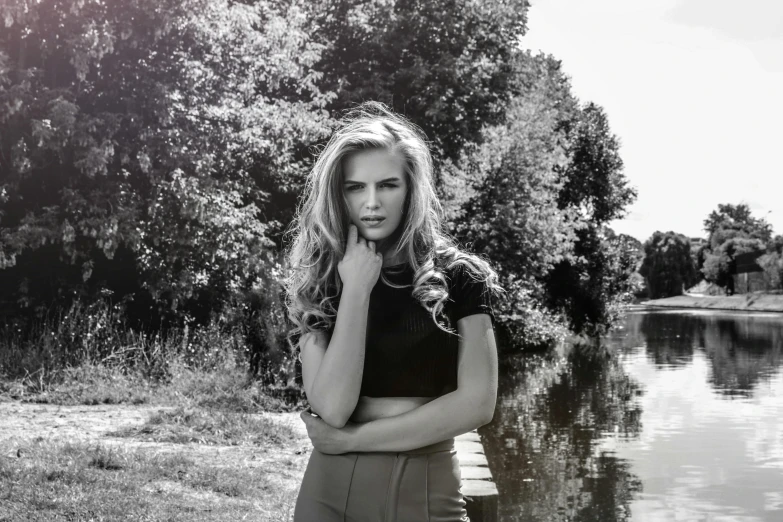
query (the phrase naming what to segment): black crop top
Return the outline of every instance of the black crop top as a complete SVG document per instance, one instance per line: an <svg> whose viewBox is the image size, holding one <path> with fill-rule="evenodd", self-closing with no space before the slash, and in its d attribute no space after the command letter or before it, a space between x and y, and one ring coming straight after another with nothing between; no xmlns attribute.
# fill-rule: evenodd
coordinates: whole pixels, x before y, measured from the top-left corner
<svg viewBox="0 0 783 522"><path fill-rule="evenodd" d="M371 292L369 305L363 376L360 395L374 397L441 396L457 389L457 379L459 338L437 327L428 311L411 295L413 287L391 288L379 279ZM463 317L479 313L488 313L494 324L495 319L490 293L483 282L473 280L464 267L459 266L446 272L449 296L442 312L449 317L451 329L458 332L457 321ZM399 265L382 268L388 280L396 284L412 284L414 269L406 264L400 274L392 271L401 269Z"/></svg>

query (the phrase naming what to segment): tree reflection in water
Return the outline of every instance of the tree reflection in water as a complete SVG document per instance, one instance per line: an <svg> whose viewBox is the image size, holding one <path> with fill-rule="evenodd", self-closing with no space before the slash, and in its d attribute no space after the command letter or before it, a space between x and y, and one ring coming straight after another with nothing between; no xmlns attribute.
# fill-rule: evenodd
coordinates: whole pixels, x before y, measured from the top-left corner
<svg viewBox="0 0 783 522"><path fill-rule="evenodd" d="M487 438L486 453L499 490L501 521L599 521L626 520L632 494L641 488L641 481L630 472L628 463L613 458L611 454L595 452L595 442L607 432L633 438L640 431L639 414L632 399L640 390L624 373L616 357L601 355L585 355L579 350L571 350L569 355L527 355L503 363L498 406L492 423L480 431Z"/></svg>
<svg viewBox="0 0 783 522"><path fill-rule="evenodd" d="M712 373L710 383L717 393L733 396L750 397L755 386L760 380L767 377L780 366L783 347L783 331L778 314L731 314L711 312L662 312L640 314L629 319L638 324L644 338L647 353L657 365L670 364L678 365L688 362L692 359L695 350L703 350L710 361Z"/></svg>
<svg viewBox="0 0 783 522"><path fill-rule="evenodd" d="M757 314L740 315L693 311L629 313L623 326L604 339L604 350L599 352L581 347L571 347L560 353L518 355L502 360L498 403L493 422L480 429L490 466L499 491L501 521L619 521L632 519L631 503L641 495L644 480L656 480L654 490L665 490L672 476L638 477L633 452L615 453L616 444L638 441L643 429L641 403L643 384L630 377L625 368L631 357L646 358L659 373L692 365L695 357L709 361L709 375L701 385L726 399L751 396L758 383L767 380L780 368L783 345L783 330L780 316ZM709 448L705 448L703 458L712 458ZM682 440L703 437L695 432ZM618 458L618 454L631 455L630 459ZM688 495L701 494L693 489ZM754 465L750 461L736 465Z"/></svg>

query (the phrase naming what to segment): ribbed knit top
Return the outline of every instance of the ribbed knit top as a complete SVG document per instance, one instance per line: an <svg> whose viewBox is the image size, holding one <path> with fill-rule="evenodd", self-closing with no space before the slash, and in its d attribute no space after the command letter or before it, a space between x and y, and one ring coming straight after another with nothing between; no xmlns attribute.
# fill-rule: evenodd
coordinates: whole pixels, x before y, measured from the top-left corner
<svg viewBox="0 0 783 522"><path fill-rule="evenodd" d="M459 337L437 328L430 314L412 295L413 268L404 264L383 267L384 275L395 284L411 284L404 288L391 288L379 279L371 292L368 313L364 368L360 395L372 397L437 397L457 390L457 377ZM438 319L458 332L457 321L463 317L480 313L489 314L493 324L495 319L490 293L483 282L474 280L463 266L445 272L448 282L449 299L442 312L451 322L446 322L442 316Z"/></svg>

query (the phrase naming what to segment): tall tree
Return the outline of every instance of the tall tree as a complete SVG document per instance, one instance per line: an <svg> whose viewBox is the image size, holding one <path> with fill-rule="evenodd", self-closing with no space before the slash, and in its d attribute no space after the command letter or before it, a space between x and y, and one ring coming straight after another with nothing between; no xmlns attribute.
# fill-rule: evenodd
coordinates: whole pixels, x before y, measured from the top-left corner
<svg viewBox="0 0 783 522"><path fill-rule="evenodd" d="M696 282L697 277L694 262L690 251L691 247L689 238L684 235L670 231L665 233L657 231L644 243L645 257L639 272L646 278L650 298L654 299L682 295L684 287L689 287Z"/></svg>
<svg viewBox="0 0 783 522"><path fill-rule="evenodd" d="M457 162L446 161L443 171L442 198L455 236L475 251L488 256L500 270L508 298L501 306L501 318L514 333L513 337L519 343L529 345L544 344L556 334L556 328L546 329L547 321L552 325L558 321L540 306L544 291L539 282L554 265L570 253L575 236L576 212L557 208L557 196L562 185L555 167L567 161L563 136L557 132L562 110L572 102L568 82L559 72L557 63L546 57L520 51L513 63L518 76L514 84L517 93L508 103L505 121L501 124L485 126L479 143L466 146Z"/></svg>
<svg viewBox="0 0 783 522"><path fill-rule="evenodd" d="M340 111L366 99L382 100L395 110L408 116L427 133L437 158L457 159L464 144L476 140L485 124L497 123L503 119L513 71L510 65L519 39L526 31L528 0L477 0L330 0L317 3L318 41L326 46L318 67L324 74L320 84L324 90L337 93L337 97L326 106L331 111Z"/></svg>
<svg viewBox="0 0 783 522"><path fill-rule="evenodd" d="M568 161L556 168L562 184L557 200L559 209L571 209L577 213L579 222L572 254L558 263L544 279L547 291L547 303L550 308L566 310L573 331L598 336L613 326L621 305L631 299L635 287L632 277L636 267L634 248L625 241L612 241L606 238L614 233L605 226L611 220L622 217L637 195L636 190L630 186L623 172L623 163L619 153L619 139L611 132L605 110L590 101L563 119L560 128L565 136Z"/></svg>
<svg viewBox="0 0 783 522"><path fill-rule="evenodd" d="M771 240L772 234L772 226L763 218L754 218L747 204L741 203L736 205L732 204L719 204L717 210L712 211L704 222L704 229L708 235L708 239L713 250L729 238L738 236L759 239L765 243Z"/></svg>
<svg viewBox="0 0 783 522"><path fill-rule="evenodd" d="M741 203L736 205L732 204L719 204L717 210L712 211L704 222L704 228L708 235L708 244L699 251L698 266L706 280L726 289L727 293L733 294L734 290L735 256L739 254L761 250L772 240L772 227L765 219L754 217L748 205Z"/></svg>

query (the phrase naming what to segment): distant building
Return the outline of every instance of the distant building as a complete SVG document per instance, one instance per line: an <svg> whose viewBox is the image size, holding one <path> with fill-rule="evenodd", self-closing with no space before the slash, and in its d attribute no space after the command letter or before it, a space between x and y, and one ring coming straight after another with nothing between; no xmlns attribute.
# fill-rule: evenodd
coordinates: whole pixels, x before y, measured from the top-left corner
<svg viewBox="0 0 783 522"><path fill-rule="evenodd" d="M757 250L759 251L745 253L735 256L735 269L732 275L734 282L734 293L739 294L748 293L758 291L767 291L772 289L770 283L765 275L763 268L757 262L758 258L765 254L766 250Z"/></svg>
<svg viewBox="0 0 783 522"><path fill-rule="evenodd" d="M699 237L691 237L690 240L691 250L695 250L708 243L708 242L705 238Z"/></svg>

